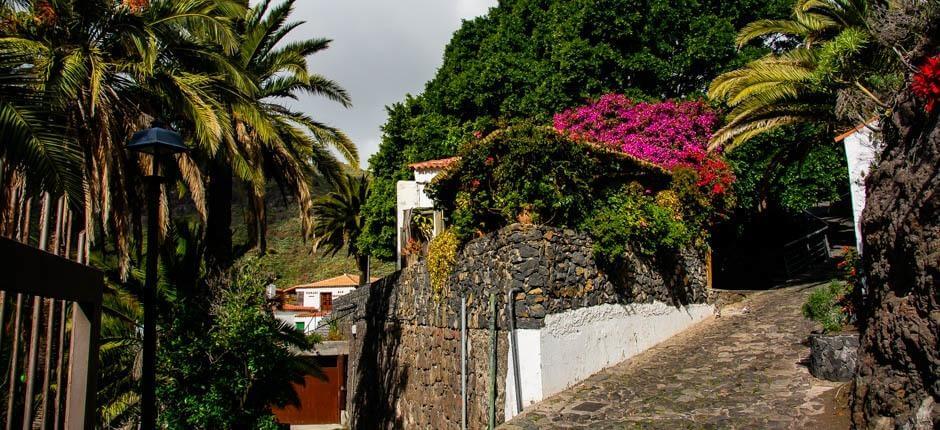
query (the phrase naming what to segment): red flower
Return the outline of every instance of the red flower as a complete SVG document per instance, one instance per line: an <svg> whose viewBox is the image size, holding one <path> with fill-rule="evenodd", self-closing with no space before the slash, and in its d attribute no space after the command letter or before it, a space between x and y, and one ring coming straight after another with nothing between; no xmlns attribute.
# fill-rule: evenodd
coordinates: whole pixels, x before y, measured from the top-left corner
<svg viewBox="0 0 940 430"><path fill-rule="evenodd" d="M485 160L485 165L487 166L491 166L494 162L494 157L492 156L488 156Z"/></svg>
<svg viewBox="0 0 940 430"><path fill-rule="evenodd" d="M472 189L477 189L480 185L481 183L479 179L473 179L470 184Z"/></svg>
<svg viewBox="0 0 940 430"><path fill-rule="evenodd" d="M927 59L920 67L918 71L913 77L911 86L914 94L926 101L926 111L931 113L940 101L940 54Z"/></svg>

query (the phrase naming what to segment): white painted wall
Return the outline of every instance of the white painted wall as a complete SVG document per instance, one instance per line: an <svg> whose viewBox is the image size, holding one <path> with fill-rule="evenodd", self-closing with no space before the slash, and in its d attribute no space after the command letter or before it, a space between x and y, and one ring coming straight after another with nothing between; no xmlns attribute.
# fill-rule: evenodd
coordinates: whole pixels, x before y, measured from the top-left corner
<svg viewBox="0 0 940 430"><path fill-rule="evenodd" d="M321 307L320 298L320 293L332 293L332 298L333 300L354 290L355 287L350 286L348 287L329 287L307 288L299 288L294 290L294 294L303 294L302 306L307 307L311 307L319 309Z"/></svg>
<svg viewBox="0 0 940 430"><path fill-rule="evenodd" d="M434 202L425 192L425 188L441 170L439 169L428 169L424 170L414 170L414 181L397 181L396 186L397 209L396 212L397 217L396 240L396 267L401 270L401 231L405 224L404 212L409 209L429 209L434 207Z"/></svg>
<svg viewBox="0 0 940 430"><path fill-rule="evenodd" d="M713 314L714 308L708 304L696 304L678 308L661 302L647 304L614 305L606 304L547 315L542 329L516 331L519 344L520 378L523 403L525 407L559 392L585 379L595 373L638 354ZM515 390L511 352L510 348L507 370L505 416L507 420L516 415Z"/></svg>
<svg viewBox="0 0 940 430"><path fill-rule="evenodd" d="M858 252L861 253L862 249L861 217L865 204L866 194L864 180L881 150L882 140L875 130L878 126L878 122L873 122L846 137L843 141L845 147L850 183L850 190L852 202L855 231Z"/></svg>
<svg viewBox="0 0 940 430"><path fill-rule="evenodd" d="M541 329L518 329L515 331L518 344L520 363L520 375L523 409L543 399L542 390L542 378ZM507 332L509 351L509 358L507 362L506 392L504 412L507 420L521 412L517 410L516 396L513 367L513 361L511 345L512 340Z"/></svg>
<svg viewBox="0 0 940 430"><path fill-rule="evenodd" d="M293 328L299 322L304 322L304 329L305 333L315 330L321 321L323 317L298 317L299 312L283 311L275 311L275 317L289 326Z"/></svg>

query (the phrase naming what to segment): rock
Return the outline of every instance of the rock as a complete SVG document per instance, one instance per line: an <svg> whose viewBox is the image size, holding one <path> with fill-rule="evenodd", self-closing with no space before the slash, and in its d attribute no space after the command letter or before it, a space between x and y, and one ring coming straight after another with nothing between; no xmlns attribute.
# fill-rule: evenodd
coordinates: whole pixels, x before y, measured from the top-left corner
<svg viewBox="0 0 940 430"><path fill-rule="evenodd" d="M837 335L824 335L814 334L809 337L810 351L809 370L812 375L818 378L838 382L846 382L851 380L855 373L858 361L859 336L855 334Z"/></svg>

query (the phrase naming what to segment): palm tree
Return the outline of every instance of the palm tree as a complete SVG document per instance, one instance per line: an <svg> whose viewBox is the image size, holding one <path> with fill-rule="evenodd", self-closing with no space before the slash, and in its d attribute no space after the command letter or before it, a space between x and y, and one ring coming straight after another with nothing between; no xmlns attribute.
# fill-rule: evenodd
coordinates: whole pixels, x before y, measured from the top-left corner
<svg viewBox="0 0 940 430"><path fill-rule="evenodd" d="M249 248L257 244L262 254L266 251L266 210L265 195L268 177L272 177L284 189L290 190L299 203L303 238L309 237L312 231L312 185L315 177L338 178L343 168L329 149L336 149L352 166L358 166L358 154L355 146L343 132L287 107L280 101L306 94L322 96L345 107L351 106L349 96L337 83L309 71L307 58L327 48L330 42L326 39L306 39L282 44L284 38L304 22L288 22L295 0L289 0L272 7L270 1L264 1L247 11L243 20L239 22L239 49L233 56L232 63L246 72L257 85L256 91L242 93L230 103L230 116L233 122L234 143L225 154L231 160L217 163L210 182L208 234L213 245L209 252L220 262L230 262L231 242L231 177L228 168L241 181L249 198L248 211Z"/></svg>
<svg viewBox="0 0 940 430"><path fill-rule="evenodd" d="M712 148L721 147L731 149L757 135L781 126L806 122L830 121L834 119L833 108L836 100L836 90L849 84L839 78L842 59L859 54L869 39L865 17L868 3L864 0L798 0L794 5L792 20L760 20L749 24L740 31L737 40L739 48L760 37L776 35L785 41L796 42L796 46L781 53L773 52L738 69L720 75L712 82L708 94L711 99L725 102L731 108L726 125L715 133L710 144ZM857 80L851 83L863 89L871 95Z"/></svg>
<svg viewBox="0 0 940 430"><path fill-rule="evenodd" d="M348 255L355 256L360 274L360 286L368 283L368 256L358 249L357 240L363 229L364 218L361 214L361 210L370 192L370 179L364 175L346 175L342 180L338 181L333 191L315 201L313 205L314 221L313 231L316 236L316 244L323 247L325 251L333 255L345 247Z"/></svg>
<svg viewBox="0 0 940 430"><path fill-rule="evenodd" d="M146 173L146 164L122 149L132 131L147 125L148 118L163 117L187 130L187 136L198 152L214 153L230 131L228 118L217 100L222 81L205 72L203 58L217 58L219 52L234 52L238 43L228 17L239 6L222 0L128 2L115 0L25 0L1 8L0 49L19 61L18 68L27 70L35 76L34 88L49 114L61 116L61 133L75 140L81 162L64 167L81 179L84 193L77 208L84 214L86 232L104 231L122 259L122 267L128 267L131 236L141 217L137 177ZM192 159L183 155L179 160L181 172L193 172ZM197 194L202 184L189 180L190 190Z"/></svg>

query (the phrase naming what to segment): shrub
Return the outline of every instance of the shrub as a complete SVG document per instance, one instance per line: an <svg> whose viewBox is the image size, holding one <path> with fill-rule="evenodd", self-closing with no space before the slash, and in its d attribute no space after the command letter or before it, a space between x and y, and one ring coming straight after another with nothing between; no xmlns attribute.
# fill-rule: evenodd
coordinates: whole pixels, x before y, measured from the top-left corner
<svg viewBox="0 0 940 430"><path fill-rule="evenodd" d="M629 248L646 255L652 255L664 250L675 250L690 243L692 239L691 231L678 215L675 207L670 207L675 201L675 195L670 191L659 192L655 197L645 192L639 184L632 184L621 191L610 196L583 225L582 229L589 232L594 240L594 252L597 259L608 264L616 262Z"/></svg>
<svg viewBox="0 0 940 430"><path fill-rule="evenodd" d="M818 288L811 293L802 309L803 316L821 324L823 329L824 333L831 333L840 331L849 321L849 316L844 310L843 305L850 292L850 290L846 284L836 281L834 281L826 286Z"/></svg>
<svg viewBox="0 0 940 430"><path fill-rule="evenodd" d="M664 171L645 167L635 159L586 144L580 144L550 128L526 123L517 123L469 144L462 149L460 162L448 172L439 176L428 189L429 195L449 212L456 237L462 241L470 238L479 233L492 231L521 219L529 222L576 228L592 211L595 203L592 196L602 195L631 181L642 181L651 188L660 189L668 185L668 175Z"/></svg>
<svg viewBox="0 0 940 430"><path fill-rule="evenodd" d="M428 248L427 265L432 291L436 300L444 298L447 279L451 274L456 264L457 253L459 246L459 242L453 229L449 228L431 240Z"/></svg>
<svg viewBox="0 0 940 430"><path fill-rule="evenodd" d="M567 110L554 116L554 126L557 130L613 147L640 159L669 169L679 166L696 166L705 158L707 143L718 121L716 115L701 101L682 102L670 100L652 103L646 102L635 103L624 95L611 93L603 95L593 103Z"/></svg>

